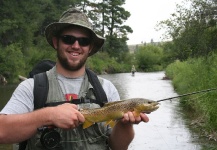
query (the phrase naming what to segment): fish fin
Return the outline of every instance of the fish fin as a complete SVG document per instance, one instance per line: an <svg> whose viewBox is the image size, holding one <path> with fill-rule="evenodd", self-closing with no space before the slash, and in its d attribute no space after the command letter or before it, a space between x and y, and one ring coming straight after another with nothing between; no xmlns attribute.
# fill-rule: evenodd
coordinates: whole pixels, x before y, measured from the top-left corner
<svg viewBox="0 0 217 150"><path fill-rule="evenodd" d="M87 128L94 124L94 122L91 122L87 120L85 120L85 122L83 124L83 129Z"/></svg>
<svg viewBox="0 0 217 150"><path fill-rule="evenodd" d="M136 118L137 117L140 116L140 112L135 110L134 109L133 114Z"/></svg>
<svg viewBox="0 0 217 150"><path fill-rule="evenodd" d="M120 101L114 101L106 103L105 103L103 107L112 105L117 104L121 102L123 102L123 100L118 100Z"/></svg>
<svg viewBox="0 0 217 150"><path fill-rule="evenodd" d="M106 121L106 124L104 125L108 125L113 128L116 124L116 121L112 120Z"/></svg>

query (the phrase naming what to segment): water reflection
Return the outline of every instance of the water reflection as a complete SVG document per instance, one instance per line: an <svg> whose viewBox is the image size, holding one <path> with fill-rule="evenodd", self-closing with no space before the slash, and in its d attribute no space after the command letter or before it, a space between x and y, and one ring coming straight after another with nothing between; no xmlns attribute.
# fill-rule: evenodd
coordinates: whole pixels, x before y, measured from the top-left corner
<svg viewBox="0 0 217 150"><path fill-rule="evenodd" d="M182 118L180 112L178 105L178 101L174 99L173 101L169 101L161 102L160 108L156 111L148 115L150 119L149 123L141 123L138 125L134 125L136 135L134 139L129 148L129 150L141 150L145 149L158 150L192 150L196 150L201 149L200 145L195 142L194 138L186 127L185 122ZM102 75L102 77L106 78L113 82L117 88L119 92L122 99L126 99L140 97L149 99L154 100L158 100L175 96L178 96L174 91L170 80L161 80L164 76L164 72L146 73L137 73L133 76L129 73L124 73L112 75Z"/></svg>

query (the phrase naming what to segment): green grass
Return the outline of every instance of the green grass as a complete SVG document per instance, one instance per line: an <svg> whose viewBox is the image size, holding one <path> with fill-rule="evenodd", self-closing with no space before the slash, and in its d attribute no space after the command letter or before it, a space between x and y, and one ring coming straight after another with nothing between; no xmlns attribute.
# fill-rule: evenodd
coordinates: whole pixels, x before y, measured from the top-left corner
<svg viewBox="0 0 217 150"><path fill-rule="evenodd" d="M217 88L217 54L213 54L206 58L204 58L190 59L186 61L183 62L177 61L169 65L166 69L166 75L172 79L172 83L177 93L181 94L213 88ZM204 123L203 129L205 127L208 132L215 131L217 130L217 90L215 91L205 93L197 94L181 98L181 104L185 107L190 108L190 109L194 115L203 119Z"/></svg>

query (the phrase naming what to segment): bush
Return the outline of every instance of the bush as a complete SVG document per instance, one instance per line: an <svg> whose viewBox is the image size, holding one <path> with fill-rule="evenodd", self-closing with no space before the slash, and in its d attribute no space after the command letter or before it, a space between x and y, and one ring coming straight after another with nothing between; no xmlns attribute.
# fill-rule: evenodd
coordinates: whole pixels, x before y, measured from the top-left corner
<svg viewBox="0 0 217 150"><path fill-rule="evenodd" d="M8 81L12 81L13 82L17 80L19 80L18 79L17 75L23 73L25 70L25 66L24 59L25 59L21 51L21 48L19 43L15 43L13 44L12 44L3 49L2 47L0 50L2 51L0 57L0 73L5 74L7 78Z"/></svg>
<svg viewBox="0 0 217 150"><path fill-rule="evenodd" d="M144 71L158 71L163 70L162 62L163 54L163 49L157 46L152 45L149 45L145 46L139 47L139 49L136 53L136 57L138 68Z"/></svg>
<svg viewBox="0 0 217 150"><path fill-rule="evenodd" d="M205 58L190 59L186 61L183 62L177 61L170 65L166 68L166 75L171 78L176 91L180 94L189 93L193 92L207 89L216 88L217 86L217 55L212 53L209 57ZM181 102L185 108L187 107L192 109L192 112L196 112L195 113L198 117L202 117L205 121L207 126L209 126L213 129L217 130L217 104L216 106L217 100L217 92L213 91L213 92L198 94L193 95L182 98L181 97Z"/></svg>
<svg viewBox="0 0 217 150"><path fill-rule="evenodd" d="M108 73L114 73L127 72L131 70L131 64L123 62L122 63L118 63L115 59L116 58L112 58L105 52L99 52L89 58L88 59L87 63L87 67L91 69L97 73L99 74Z"/></svg>

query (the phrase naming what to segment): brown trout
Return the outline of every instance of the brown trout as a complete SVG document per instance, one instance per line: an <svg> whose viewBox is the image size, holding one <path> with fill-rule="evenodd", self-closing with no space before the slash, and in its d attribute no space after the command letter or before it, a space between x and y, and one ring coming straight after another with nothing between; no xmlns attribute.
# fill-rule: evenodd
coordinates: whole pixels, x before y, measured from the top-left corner
<svg viewBox="0 0 217 150"><path fill-rule="evenodd" d="M131 99L130 99L118 101L106 103L103 107L94 109L87 109L81 110L81 113L84 115L85 119L83 126L84 129L87 128L95 123L100 122L106 122L106 125L110 125L112 128L115 124L115 121L122 118L124 114L125 113L131 111L135 116L139 116L141 112L145 113L149 113L158 109L159 107L158 105L159 103L155 101L141 98L133 98Z"/></svg>

